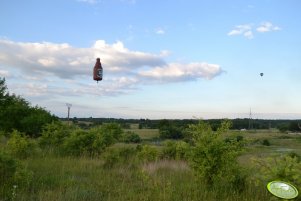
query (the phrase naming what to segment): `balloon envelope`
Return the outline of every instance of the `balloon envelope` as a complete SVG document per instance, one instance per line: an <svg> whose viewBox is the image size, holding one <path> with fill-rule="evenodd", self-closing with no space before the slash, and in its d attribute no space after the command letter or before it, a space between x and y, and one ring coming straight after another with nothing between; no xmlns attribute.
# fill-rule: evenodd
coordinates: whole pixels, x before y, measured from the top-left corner
<svg viewBox="0 0 301 201"><path fill-rule="evenodd" d="M103 80L102 79L103 73L103 69L99 58L97 58L93 71L93 79L98 82L99 81Z"/></svg>

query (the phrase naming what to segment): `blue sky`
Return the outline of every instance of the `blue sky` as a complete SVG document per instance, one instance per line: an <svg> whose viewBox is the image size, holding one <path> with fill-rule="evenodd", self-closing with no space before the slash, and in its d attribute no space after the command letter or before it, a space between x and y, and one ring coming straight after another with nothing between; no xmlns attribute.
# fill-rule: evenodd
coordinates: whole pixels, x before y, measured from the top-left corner
<svg viewBox="0 0 301 201"><path fill-rule="evenodd" d="M5 77L10 92L21 95L34 105L38 105L61 117L66 117L67 113L66 103L72 103L71 116L84 117L143 118L155 119L170 118L247 118L251 107L253 118L292 119L301 118L301 20L301 0L229 0L225 1L209 0L83 0L31 0L25 1L1 0L0 8L0 76ZM104 81L97 83L92 80L92 70L97 57L100 57L104 70ZM265 76L260 76L261 71Z"/></svg>

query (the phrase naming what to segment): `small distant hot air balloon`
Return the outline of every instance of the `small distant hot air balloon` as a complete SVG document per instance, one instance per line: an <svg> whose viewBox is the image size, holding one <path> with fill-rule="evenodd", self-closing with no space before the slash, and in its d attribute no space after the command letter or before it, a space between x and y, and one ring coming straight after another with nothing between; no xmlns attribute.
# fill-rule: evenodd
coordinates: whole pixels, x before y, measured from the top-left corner
<svg viewBox="0 0 301 201"><path fill-rule="evenodd" d="M261 78L264 74L265 73L260 73Z"/></svg>
<svg viewBox="0 0 301 201"><path fill-rule="evenodd" d="M93 79L98 82L99 81L101 81L103 76L103 69L101 65L100 58L97 58L96 61L93 71Z"/></svg>

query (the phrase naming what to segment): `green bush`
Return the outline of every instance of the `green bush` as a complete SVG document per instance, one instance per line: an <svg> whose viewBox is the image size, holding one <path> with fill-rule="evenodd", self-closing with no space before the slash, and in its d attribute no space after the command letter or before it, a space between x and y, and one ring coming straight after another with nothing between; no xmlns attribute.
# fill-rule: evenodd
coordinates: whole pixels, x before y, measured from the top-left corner
<svg viewBox="0 0 301 201"><path fill-rule="evenodd" d="M94 133L88 132L84 130L80 129L77 129L73 131L69 137L68 136L64 142L63 146L64 154L76 156L85 155L92 155L94 150L93 149L93 143L96 137Z"/></svg>
<svg viewBox="0 0 301 201"><path fill-rule="evenodd" d="M106 150L103 157L104 163L104 167L107 168L112 168L112 167L117 165L120 164L122 165L127 164L135 165L135 162L137 150L135 148L129 147L118 147L120 148L113 147L115 148L110 148Z"/></svg>
<svg viewBox="0 0 301 201"><path fill-rule="evenodd" d="M43 128L41 137L39 139L39 143L41 147L57 146L61 146L64 142L67 137L69 137L72 130L70 130L75 128L69 128L71 127L66 125L59 122L51 122L53 123L46 124Z"/></svg>
<svg viewBox="0 0 301 201"><path fill-rule="evenodd" d="M100 128L100 133L105 136L109 136L113 138L113 139L117 141L118 140L119 140L122 135L123 131L120 125L116 123L106 123L108 124L103 124Z"/></svg>
<svg viewBox="0 0 301 201"><path fill-rule="evenodd" d="M274 180L281 180L285 181L290 182L300 187L301 183L301 164L299 159L295 155L287 154L289 155L282 156L278 156L273 158L261 159L254 159L255 164L257 168L257 172L259 169L260 173L259 175L258 173L257 179L263 183Z"/></svg>
<svg viewBox="0 0 301 201"><path fill-rule="evenodd" d="M8 154L2 151L0 151L0 186L5 184L6 183L10 183L13 179L13 178L18 166L17 161Z"/></svg>
<svg viewBox="0 0 301 201"><path fill-rule="evenodd" d="M127 143L140 143L141 141L141 139L139 135L133 132L129 131L127 131L123 136L123 141Z"/></svg>
<svg viewBox="0 0 301 201"><path fill-rule="evenodd" d="M5 79L0 77L0 120L0 129L8 133L9 133L16 129L32 137L39 137L43 126L44 125L53 121L57 121L58 118L52 115L47 111L43 108L36 106L34 107L30 105L30 103L23 98L14 94L9 94L5 81Z"/></svg>
<svg viewBox="0 0 301 201"><path fill-rule="evenodd" d="M144 145L140 148L142 149L138 152L138 157L141 161L146 162L154 161L157 160L158 156L158 150L156 148L149 145Z"/></svg>
<svg viewBox="0 0 301 201"><path fill-rule="evenodd" d="M27 157L34 152L35 148L35 144L29 140L29 138L22 133L14 129L7 143L7 148L9 152L10 153L14 156L18 157L19 158L25 158Z"/></svg>
<svg viewBox="0 0 301 201"><path fill-rule="evenodd" d="M184 159L188 159L188 157L190 154L190 148L189 144L183 141L168 141L164 143L164 146L162 152L162 156L165 158L172 159L176 159L180 160Z"/></svg>
<svg viewBox="0 0 301 201"><path fill-rule="evenodd" d="M88 131L94 135L95 135L95 139L92 146L93 146L94 152L98 154L102 153L106 148L107 147L115 143L119 140L122 135L123 132L121 128L118 124L112 123L109 124L105 124L99 127L93 128L89 130L91 131Z"/></svg>
<svg viewBox="0 0 301 201"><path fill-rule="evenodd" d="M0 150L0 199L3 200L13 200L15 195L14 194L17 188L19 189L23 189L29 187L32 181L33 176L33 172L28 170L20 164L18 160L14 159L11 155Z"/></svg>
<svg viewBox="0 0 301 201"><path fill-rule="evenodd" d="M111 145L118 141L118 140L122 134L122 130L119 125L114 123L106 124L99 127L93 128L87 131L81 129L77 129L73 131L64 141L63 148L64 152L68 155L72 155L76 156L83 155L95 156L100 154L105 151L106 148Z"/></svg>
<svg viewBox="0 0 301 201"><path fill-rule="evenodd" d="M262 145L266 146L270 146L271 145L269 141L270 140L265 139L262 141Z"/></svg>
<svg viewBox="0 0 301 201"><path fill-rule="evenodd" d="M199 178L209 185L222 185L225 183L234 185L236 187L241 187L245 181L245 177L242 173L241 169L238 164L237 159L241 146L235 141L225 142L222 137L223 133L227 132L231 125L231 121L223 121L220 127L214 132L209 124L201 121L197 124L190 125L188 131L192 137L193 142L192 153L190 163Z"/></svg>
<svg viewBox="0 0 301 201"><path fill-rule="evenodd" d="M299 162L300 164L301 160L301 156L298 154L294 152L289 152L287 155L292 158L296 158L297 162ZM300 176L301 176L301 175L300 174Z"/></svg>

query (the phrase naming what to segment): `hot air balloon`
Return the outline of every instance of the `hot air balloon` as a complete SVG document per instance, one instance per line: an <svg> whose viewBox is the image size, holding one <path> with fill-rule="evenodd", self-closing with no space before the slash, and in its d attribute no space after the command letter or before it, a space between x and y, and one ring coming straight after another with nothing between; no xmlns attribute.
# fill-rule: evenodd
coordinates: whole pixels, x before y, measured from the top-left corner
<svg viewBox="0 0 301 201"><path fill-rule="evenodd" d="M263 76L264 74L265 73L260 73L260 76Z"/></svg>
<svg viewBox="0 0 301 201"><path fill-rule="evenodd" d="M100 60L100 58L97 58L96 61L93 71L93 79L98 82L99 81L101 81L103 76L103 70Z"/></svg>

